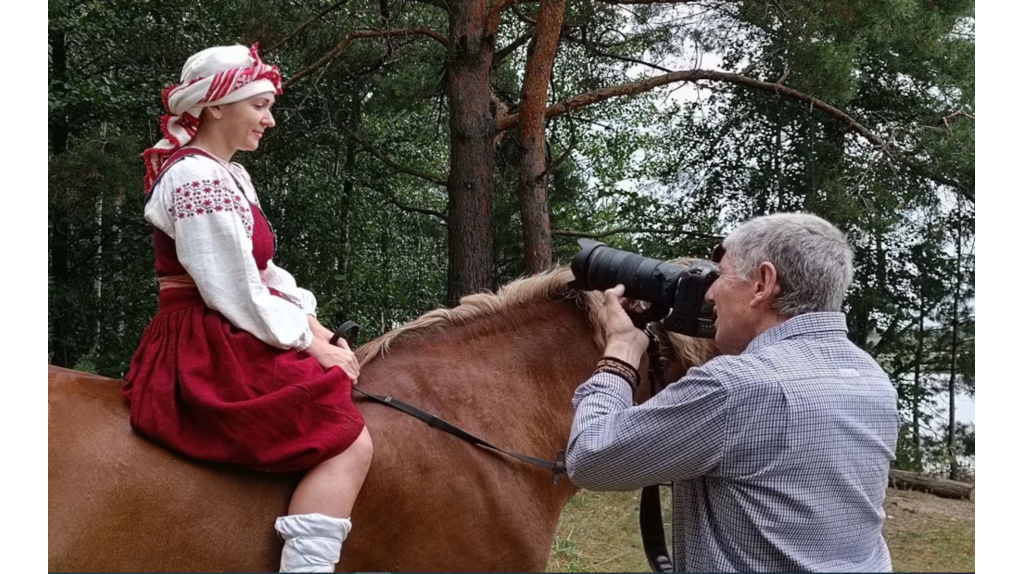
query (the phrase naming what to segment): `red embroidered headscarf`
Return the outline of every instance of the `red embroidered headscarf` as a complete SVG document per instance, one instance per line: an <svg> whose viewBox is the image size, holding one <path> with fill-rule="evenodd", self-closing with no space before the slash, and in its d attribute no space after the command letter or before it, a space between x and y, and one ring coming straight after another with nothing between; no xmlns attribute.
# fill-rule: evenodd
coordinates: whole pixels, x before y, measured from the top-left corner
<svg viewBox="0 0 1024 574"><path fill-rule="evenodd" d="M262 93L273 92L276 96L282 93L281 76L277 67L264 64L257 53L258 44L254 44L249 48L239 45L208 48L190 57L183 67L180 84L168 86L162 93L163 104L168 113L162 117L160 127L164 138L141 154L146 164L145 189L147 193L167 158L191 140L199 126L202 107L234 103Z"/></svg>

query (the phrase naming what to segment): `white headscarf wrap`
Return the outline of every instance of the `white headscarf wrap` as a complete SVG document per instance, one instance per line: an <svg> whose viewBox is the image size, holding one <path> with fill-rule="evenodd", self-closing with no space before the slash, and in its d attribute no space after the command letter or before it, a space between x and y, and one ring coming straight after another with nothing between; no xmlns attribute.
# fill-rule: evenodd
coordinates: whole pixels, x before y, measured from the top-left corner
<svg viewBox="0 0 1024 574"><path fill-rule="evenodd" d="M208 48L190 57L183 67L180 84L168 86L162 93L163 104L168 113L161 118L161 128L164 138L142 154L146 164L145 188L147 193L167 158L191 140L199 126L202 107L227 104L243 100L262 93L272 92L279 96L282 92L280 72L277 67L264 64L257 53L258 44L254 44L249 48L239 45Z"/></svg>

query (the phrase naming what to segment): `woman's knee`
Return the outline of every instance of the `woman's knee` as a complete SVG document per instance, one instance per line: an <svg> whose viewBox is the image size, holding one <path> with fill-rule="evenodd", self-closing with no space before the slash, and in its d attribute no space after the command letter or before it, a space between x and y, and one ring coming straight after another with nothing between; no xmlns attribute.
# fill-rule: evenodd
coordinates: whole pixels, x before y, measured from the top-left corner
<svg viewBox="0 0 1024 574"><path fill-rule="evenodd" d="M368 469L372 461L374 449L372 439L367 428L365 426L360 434L349 448L350 454L356 463Z"/></svg>

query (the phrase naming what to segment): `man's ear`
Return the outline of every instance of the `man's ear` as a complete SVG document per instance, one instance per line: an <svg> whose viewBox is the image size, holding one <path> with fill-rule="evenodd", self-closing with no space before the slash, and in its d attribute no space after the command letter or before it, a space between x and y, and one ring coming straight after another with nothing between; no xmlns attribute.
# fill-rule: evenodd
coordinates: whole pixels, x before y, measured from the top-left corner
<svg viewBox="0 0 1024 574"><path fill-rule="evenodd" d="M778 279L778 274L776 269L772 263L768 262L762 262L757 267L751 278L754 284L755 290L754 296L751 302L751 308L764 304L770 305L773 299L777 298L781 292L781 286Z"/></svg>

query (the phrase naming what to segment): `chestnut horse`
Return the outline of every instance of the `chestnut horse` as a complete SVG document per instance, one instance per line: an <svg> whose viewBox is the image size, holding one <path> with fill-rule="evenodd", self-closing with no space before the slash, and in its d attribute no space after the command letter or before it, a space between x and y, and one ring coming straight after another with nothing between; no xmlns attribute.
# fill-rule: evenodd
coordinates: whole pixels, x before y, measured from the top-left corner
<svg viewBox="0 0 1024 574"><path fill-rule="evenodd" d="M273 529L274 518L284 514L299 474L266 474L183 458L132 433L119 381L55 367L49 367L49 571L277 571L281 544ZM575 388L589 377L604 348L601 336L592 326L602 295L568 290L571 273L565 268L513 282L496 293L466 296L456 308L435 310L357 349L362 368L359 387L371 393L390 395L424 409L500 447L550 461L566 446L573 417L571 401ZM577 488L565 477L554 486L551 472L469 444L394 409L357 398L375 444L374 461L352 515L353 531L344 546L339 570L354 571L542 571L547 563L560 513ZM709 342L672 335L662 351L669 359L667 380L676 380L690 366L710 358L714 348Z"/></svg>

